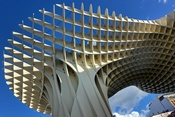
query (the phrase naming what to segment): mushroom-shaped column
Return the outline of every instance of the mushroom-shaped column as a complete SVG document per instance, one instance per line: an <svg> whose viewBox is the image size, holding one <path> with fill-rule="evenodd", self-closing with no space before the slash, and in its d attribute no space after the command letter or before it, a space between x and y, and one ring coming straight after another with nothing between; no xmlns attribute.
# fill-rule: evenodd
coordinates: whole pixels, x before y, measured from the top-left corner
<svg viewBox="0 0 175 117"><path fill-rule="evenodd" d="M38 19L33 16L28 19L32 22L31 26L26 25L23 21L20 25L22 32L13 32L13 38L8 40L12 45L8 47L5 47L4 58L4 67L5 77L10 88L19 99L28 106L40 112L50 114L54 117L113 117L109 106L108 99L118 91L130 85L134 85L145 91L153 93L160 93L174 91L175 87L174 71L174 51L175 47L174 38L175 33L174 12L161 19L149 21L143 20L130 19L127 17L123 18L122 15L116 16L114 11L110 17L107 8L105 11L105 15L101 14L100 6L95 14L91 4L89 8L89 12L84 10L84 6L83 3L80 10L76 8L73 3L71 7L58 4L53 7L53 12L46 11L45 9L41 10L42 18Z"/></svg>

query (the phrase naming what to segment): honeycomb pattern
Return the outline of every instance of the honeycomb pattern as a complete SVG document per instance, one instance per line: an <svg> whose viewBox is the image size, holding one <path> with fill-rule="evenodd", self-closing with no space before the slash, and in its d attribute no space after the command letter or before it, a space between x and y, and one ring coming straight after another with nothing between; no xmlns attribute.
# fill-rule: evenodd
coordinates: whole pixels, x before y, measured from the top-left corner
<svg viewBox="0 0 175 117"><path fill-rule="evenodd" d="M88 11L84 11L84 5L82 4L81 9L76 9L73 3L71 7L61 4L56 4L53 8L53 12L49 12L44 9L40 11L42 15L42 19L35 18L35 16L28 18L33 23L29 26L23 22L19 25L22 29L21 33L17 32L13 32L13 38L8 40L12 45L8 47L5 47L4 60L4 67L5 77L10 88L19 99L24 103L30 107L44 113L51 114L54 108L52 98L53 92L50 90L55 90L53 85L58 86L60 92L59 99L66 100L66 96L71 94L69 101L65 101L65 107L69 113L76 98L76 93L79 88L81 71L86 70L90 72L93 69L94 78L91 78L97 83L96 79L100 81L106 88L107 92L103 90L99 91L104 100L113 95L120 90L130 85L134 85L147 92L154 93L161 93L174 91L175 87L175 74L174 63L175 59L174 55L175 45L174 39L175 33L175 11L160 19L154 20L143 20L131 19L127 17L122 17L122 15L116 16L115 12L112 12L112 16L110 16L107 8L105 14L101 14L100 6L95 14L91 4ZM96 84L98 89L101 90L101 85ZM61 98L61 93L64 96Z"/></svg>

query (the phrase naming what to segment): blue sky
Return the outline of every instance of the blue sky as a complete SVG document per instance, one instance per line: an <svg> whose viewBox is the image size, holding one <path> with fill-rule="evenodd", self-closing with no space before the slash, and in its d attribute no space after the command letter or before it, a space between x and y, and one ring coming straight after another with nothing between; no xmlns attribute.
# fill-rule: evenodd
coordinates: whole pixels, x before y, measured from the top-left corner
<svg viewBox="0 0 175 117"><path fill-rule="evenodd" d="M175 0L75 0L77 1L69 0L13 0L0 0L0 61L3 61L3 58L2 58L4 46L8 46L7 39L12 38L12 31L20 31L18 25L23 19L25 22L29 22L28 17L31 17L33 12L36 16L40 17L41 15L37 10L44 8L47 10L52 11L51 9L53 4L60 3L58 4L64 3L70 7L73 1L76 7L80 8L82 1L85 5L85 9L88 10L90 4L93 4L93 10L97 12L97 6L101 6L102 13L104 13L106 7L108 9L110 14L112 14L112 11L115 11L117 15L122 14L123 16L127 16L131 18L142 19L156 19L162 17L168 13L174 10L175 6ZM121 105L118 101L122 96L116 96L109 101L114 104L114 113L115 111L117 116L124 116L120 114L126 114L126 117L130 114L131 116L135 116L139 114L139 116L144 116L145 109L147 110L146 106L156 95L146 93L139 90L134 87L130 87L120 92L123 96L126 100L122 100L121 101ZM0 70L0 116L3 117L51 117L48 115L44 115L37 112L29 108L23 104L16 98L14 97L12 92L8 88L5 82L4 77L3 70ZM4 68L2 64L0 64L0 68ZM125 101L128 99L131 101Z"/></svg>

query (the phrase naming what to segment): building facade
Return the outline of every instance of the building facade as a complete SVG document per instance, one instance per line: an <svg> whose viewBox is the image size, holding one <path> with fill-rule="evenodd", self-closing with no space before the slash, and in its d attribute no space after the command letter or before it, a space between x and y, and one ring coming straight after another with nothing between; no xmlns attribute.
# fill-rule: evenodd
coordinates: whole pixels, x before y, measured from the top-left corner
<svg viewBox="0 0 175 117"><path fill-rule="evenodd" d="M166 112L156 115L151 116L153 117L174 117L174 113L173 115L172 111L168 111L170 112Z"/></svg>
<svg viewBox="0 0 175 117"><path fill-rule="evenodd" d="M108 98L127 86L134 85L146 92L153 93L162 93L174 91L175 87L175 74L174 65L175 61L174 56L175 44L174 40L175 36L175 11L166 16L156 20L141 20L124 17L121 14L117 16L114 11L110 16L107 8L104 14L101 13L101 9L99 6L95 13L91 4L88 11L84 10L84 5L82 4L80 9L77 9L73 3L71 7L61 4L57 4L53 6L53 11L40 10L42 17L40 18L30 17L31 25L27 25L23 22L19 25L23 31L19 32L13 32L13 38L8 40L12 44L5 48L4 57L4 67L5 77L10 88L19 99L28 106L40 112L50 114L54 117L111 117L112 113L108 102Z"/></svg>
<svg viewBox="0 0 175 117"><path fill-rule="evenodd" d="M169 94L165 94L161 96L159 96L152 101L149 105L150 112L149 116L154 116L156 117L162 115L160 116L164 116L168 117L166 115L171 113L171 112L175 110L175 104L174 106L175 98L175 93L171 93Z"/></svg>

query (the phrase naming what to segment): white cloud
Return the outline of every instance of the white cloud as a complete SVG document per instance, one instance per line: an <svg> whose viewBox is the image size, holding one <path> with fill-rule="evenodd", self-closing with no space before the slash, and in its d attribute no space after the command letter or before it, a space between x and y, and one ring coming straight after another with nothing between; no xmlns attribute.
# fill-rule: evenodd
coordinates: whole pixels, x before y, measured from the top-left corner
<svg viewBox="0 0 175 117"><path fill-rule="evenodd" d="M146 117L148 116L150 112L149 108L149 104L145 107L147 108L141 111L141 116Z"/></svg>
<svg viewBox="0 0 175 117"><path fill-rule="evenodd" d="M160 2L167 3L167 0L159 0L159 4Z"/></svg>
<svg viewBox="0 0 175 117"><path fill-rule="evenodd" d="M164 3L168 2L166 1L168 0L163 0Z"/></svg>
<svg viewBox="0 0 175 117"><path fill-rule="evenodd" d="M111 108L112 112L114 113L116 108L120 108L119 109L117 113L122 114L126 114L124 113L128 114L132 112L135 106L137 106L142 99L149 94L147 93L142 91L136 87L135 86L132 86L128 87L122 90L117 93L112 97L109 100L109 101Z"/></svg>
<svg viewBox="0 0 175 117"><path fill-rule="evenodd" d="M92 42L93 46L96 46L98 44L96 42Z"/></svg>
<svg viewBox="0 0 175 117"><path fill-rule="evenodd" d="M132 111L131 113L127 114L120 114L116 112L112 114L115 115L117 117L147 117L147 116L149 112L149 109L147 104L146 109L142 110L141 109L141 113L135 112L137 111Z"/></svg>
<svg viewBox="0 0 175 117"><path fill-rule="evenodd" d="M138 112L132 111L134 112L132 112L129 114L122 115L122 114L115 113L112 115L115 115L117 117L140 117Z"/></svg>
<svg viewBox="0 0 175 117"><path fill-rule="evenodd" d="M112 115L115 115L117 117L146 117L146 115L140 114L138 112L134 111L129 114L122 115L122 114L115 113Z"/></svg>
<svg viewBox="0 0 175 117"><path fill-rule="evenodd" d="M93 41L92 44L94 46L98 45L96 44L98 43ZM89 44L89 40L86 44L88 45Z"/></svg>

